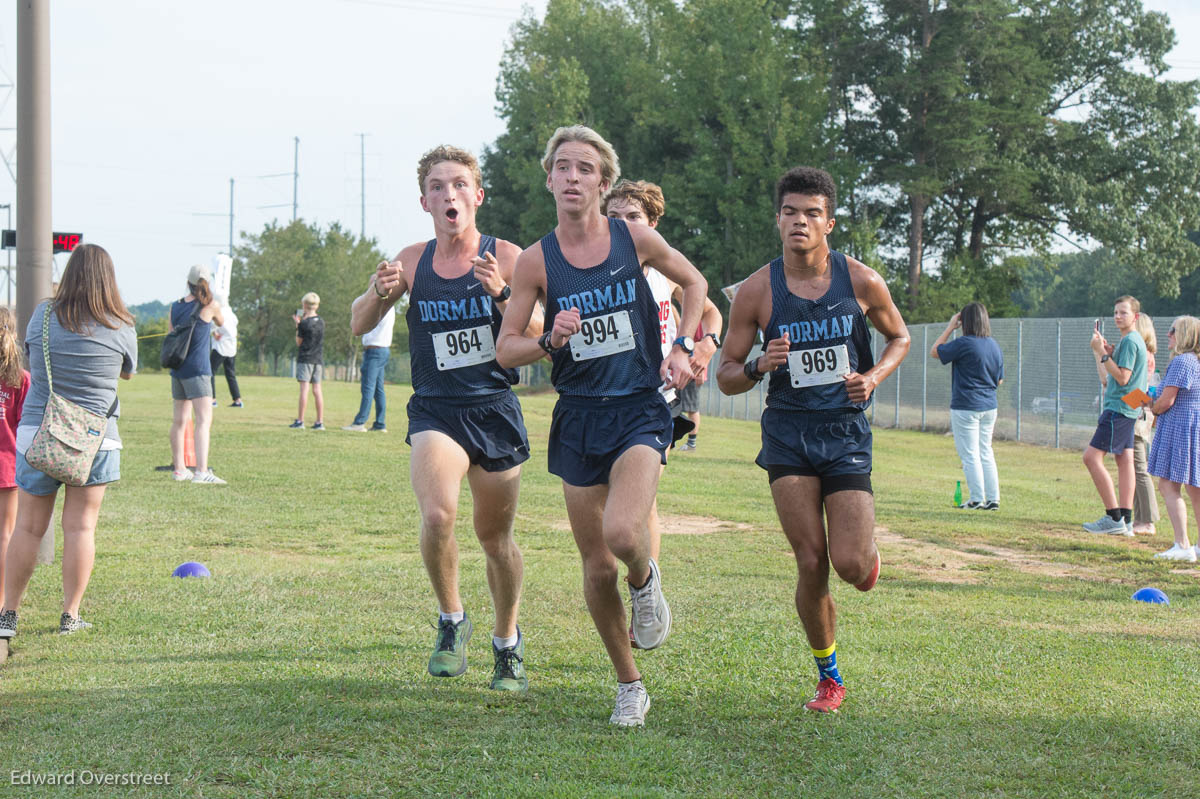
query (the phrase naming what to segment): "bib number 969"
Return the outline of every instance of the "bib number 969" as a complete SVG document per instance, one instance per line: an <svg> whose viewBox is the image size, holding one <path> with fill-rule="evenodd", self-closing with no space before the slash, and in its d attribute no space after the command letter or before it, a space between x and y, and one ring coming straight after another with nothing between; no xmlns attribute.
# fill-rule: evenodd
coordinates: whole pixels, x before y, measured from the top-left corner
<svg viewBox="0 0 1200 799"><path fill-rule="evenodd" d="M788 355L788 363L792 386L797 388L838 382L844 379L850 372L847 347L844 343L833 347L817 348L791 351Z"/></svg>

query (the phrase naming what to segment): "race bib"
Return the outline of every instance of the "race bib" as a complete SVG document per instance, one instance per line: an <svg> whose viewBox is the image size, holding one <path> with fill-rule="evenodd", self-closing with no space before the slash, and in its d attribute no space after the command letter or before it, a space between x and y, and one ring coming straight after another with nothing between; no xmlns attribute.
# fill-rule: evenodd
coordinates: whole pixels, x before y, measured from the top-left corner
<svg viewBox="0 0 1200 799"><path fill-rule="evenodd" d="M841 344L829 347L789 351L788 356L788 363L792 386L797 388L841 382L850 372L847 345Z"/></svg>
<svg viewBox="0 0 1200 799"><path fill-rule="evenodd" d="M487 325L476 327L431 334L439 371L445 371L492 361L496 358L495 342L491 327Z"/></svg>
<svg viewBox="0 0 1200 799"><path fill-rule="evenodd" d="M633 349L635 345L628 311L622 310L608 314L581 320L581 330L568 339L575 362L602 357Z"/></svg>

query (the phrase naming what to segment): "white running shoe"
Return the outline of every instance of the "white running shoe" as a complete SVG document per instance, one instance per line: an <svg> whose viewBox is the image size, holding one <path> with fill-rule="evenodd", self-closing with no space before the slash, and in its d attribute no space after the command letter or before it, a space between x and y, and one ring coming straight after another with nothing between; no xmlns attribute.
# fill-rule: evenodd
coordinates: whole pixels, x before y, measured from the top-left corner
<svg viewBox="0 0 1200 799"><path fill-rule="evenodd" d="M1185 548L1175 544L1170 549L1156 554L1154 557L1160 559L1173 561L1190 562L1197 562L1197 555L1194 549L1190 546Z"/></svg>
<svg viewBox="0 0 1200 799"><path fill-rule="evenodd" d="M645 716L650 704L650 699L640 679L631 683L619 683L615 708L610 718L610 723L624 727L637 727L644 726Z"/></svg>
<svg viewBox="0 0 1200 799"><path fill-rule="evenodd" d="M341 429L345 431L364 432L368 431L365 424L359 423L352 423L341 427Z"/></svg>
<svg viewBox="0 0 1200 799"><path fill-rule="evenodd" d="M173 480L182 482L186 481L190 481L194 479L194 473L189 469L186 468L181 471L173 471Z"/></svg>
<svg viewBox="0 0 1200 799"><path fill-rule="evenodd" d="M670 631L672 618L670 610L661 589L661 574L655 559L649 559L650 577L646 585L640 589L629 586L632 603L632 625L634 641L640 649L649 650L656 648L666 641Z"/></svg>
<svg viewBox="0 0 1200 799"><path fill-rule="evenodd" d="M219 485L226 485L228 482L218 477L210 469L202 472L196 472L191 481L196 484Z"/></svg>
<svg viewBox="0 0 1200 799"><path fill-rule="evenodd" d="M1132 525L1126 525L1123 520L1119 521L1113 519L1106 514L1094 522L1086 523L1082 525L1085 530L1092 533L1116 535L1131 537L1133 536Z"/></svg>

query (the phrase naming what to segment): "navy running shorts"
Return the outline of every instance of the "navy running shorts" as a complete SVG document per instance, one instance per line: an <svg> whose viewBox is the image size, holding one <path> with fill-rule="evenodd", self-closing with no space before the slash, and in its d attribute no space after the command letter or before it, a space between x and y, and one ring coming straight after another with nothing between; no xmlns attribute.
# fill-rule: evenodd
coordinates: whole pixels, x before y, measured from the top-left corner
<svg viewBox="0 0 1200 799"><path fill-rule="evenodd" d="M409 425L406 441L411 447L412 435L433 429L445 434L461 446L467 454L472 465L478 465L488 472L505 471L521 464L530 457L528 439L519 402L511 390L472 399L412 396L407 406Z"/></svg>
<svg viewBox="0 0 1200 799"><path fill-rule="evenodd" d="M755 462L762 468L788 467L788 473L817 476L829 476L849 474L870 474L872 467L872 431L865 415L862 411L831 412L793 411L767 407L761 417L761 450Z"/></svg>
<svg viewBox="0 0 1200 799"><path fill-rule="evenodd" d="M1136 419L1119 414L1111 410L1103 410L1095 432L1090 442L1090 446L1103 451L1116 454L1128 449L1132 449L1134 445L1134 431Z"/></svg>
<svg viewBox="0 0 1200 799"><path fill-rule="evenodd" d="M548 470L570 485L585 486L607 484L613 463L628 449L637 445L645 445L659 451L662 464L666 463L666 451L671 442L672 420L667 404L656 389L628 396L616 397L583 397L561 396L554 409L548 445Z"/></svg>

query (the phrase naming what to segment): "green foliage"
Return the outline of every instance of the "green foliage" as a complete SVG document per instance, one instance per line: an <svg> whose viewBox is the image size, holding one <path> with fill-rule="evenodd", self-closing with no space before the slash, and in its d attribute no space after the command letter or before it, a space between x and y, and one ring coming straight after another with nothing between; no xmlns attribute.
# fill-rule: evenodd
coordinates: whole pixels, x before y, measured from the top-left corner
<svg viewBox="0 0 1200 799"><path fill-rule="evenodd" d="M135 328L138 339L138 371L161 371L161 353L163 338L169 330L169 321L166 315L150 317L147 321L142 321L142 317L137 317L137 322Z"/></svg>
<svg viewBox="0 0 1200 799"><path fill-rule="evenodd" d="M170 305L159 301L156 300L128 307L128 308L138 322L146 322L153 319L166 318L169 314Z"/></svg>
<svg viewBox="0 0 1200 799"><path fill-rule="evenodd" d="M325 322L324 350L326 363L354 361L358 340L350 331L350 305L362 292L376 264L385 257L374 240L353 237L334 222L327 230L298 220L284 226L270 222L259 234L243 236L243 246L237 248L233 267L231 304L239 318L239 341L247 362L254 356L261 372L268 356L289 357L295 353L295 325L293 318L306 292L315 291L321 298L319 313Z"/></svg>

